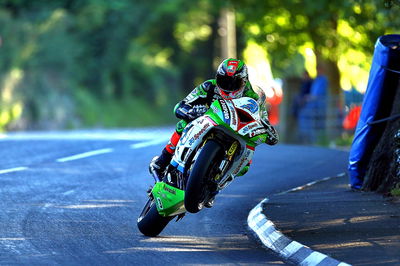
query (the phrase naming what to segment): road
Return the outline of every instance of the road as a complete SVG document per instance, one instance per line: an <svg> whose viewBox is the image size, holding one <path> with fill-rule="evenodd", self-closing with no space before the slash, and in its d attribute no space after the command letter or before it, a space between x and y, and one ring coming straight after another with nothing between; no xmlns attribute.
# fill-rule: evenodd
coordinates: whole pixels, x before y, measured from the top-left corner
<svg viewBox="0 0 400 266"><path fill-rule="evenodd" d="M171 128L147 131L123 131L55 133L16 134L0 137L0 265L26 264L55 265L130 265L209 264L283 265L282 261L267 249L263 249L247 228L246 221L248 213L260 200L272 194L346 171L347 152L321 148L281 145L272 147L264 145L257 149L249 174L239 178L217 197L214 207L195 214L188 215L179 223L171 222L158 238L149 238L142 236L136 226L136 220L146 200L145 190L154 182L148 173L147 166L152 157L160 152L171 130Z"/></svg>

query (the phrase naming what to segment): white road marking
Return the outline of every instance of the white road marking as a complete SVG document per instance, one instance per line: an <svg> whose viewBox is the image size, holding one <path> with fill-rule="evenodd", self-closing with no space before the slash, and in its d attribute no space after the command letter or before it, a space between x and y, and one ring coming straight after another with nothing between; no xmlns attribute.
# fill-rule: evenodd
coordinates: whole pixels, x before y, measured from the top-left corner
<svg viewBox="0 0 400 266"><path fill-rule="evenodd" d="M113 149L109 148L105 148L107 149L101 149L87 152L71 156L57 159L56 161L59 162L64 162L76 160L93 156L97 155L102 154L113 152Z"/></svg>
<svg viewBox="0 0 400 266"><path fill-rule="evenodd" d="M0 238L0 241L21 241L28 240L26 238Z"/></svg>
<svg viewBox="0 0 400 266"><path fill-rule="evenodd" d="M63 193L63 195L66 195L64 196L72 194L76 191L74 190L70 190Z"/></svg>
<svg viewBox="0 0 400 266"><path fill-rule="evenodd" d="M22 171L28 169L27 167L15 167L17 168L13 168L0 170L0 174L3 174L13 172Z"/></svg>
<svg viewBox="0 0 400 266"><path fill-rule="evenodd" d="M133 149L135 149L142 148L155 145L162 143L167 143L168 139L169 138L161 137L156 139L144 142L136 143L129 146Z"/></svg>
<svg viewBox="0 0 400 266"><path fill-rule="evenodd" d="M25 140L29 141L36 140L96 140L112 141L116 140L137 141L152 140L158 138L164 138L166 139L170 137L174 130L172 126L171 128L153 128L143 129L121 130L76 130L72 131L28 132L9 133L5 134L1 133L0 136L0 141L15 140Z"/></svg>

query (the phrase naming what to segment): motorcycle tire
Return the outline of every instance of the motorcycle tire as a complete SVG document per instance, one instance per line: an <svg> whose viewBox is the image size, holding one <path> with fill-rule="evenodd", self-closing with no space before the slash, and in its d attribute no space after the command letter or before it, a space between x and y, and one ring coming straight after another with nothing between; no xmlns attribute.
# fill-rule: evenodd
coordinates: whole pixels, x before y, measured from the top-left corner
<svg viewBox="0 0 400 266"><path fill-rule="evenodd" d="M139 230L144 236L154 237L160 234L167 225L175 216L167 217L163 217L158 213L156 205L152 199L149 199L143 209L138 219L137 224Z"/></svg>
<svg viewBox="0 0 400 266"><path fill-rule="evenodd" d="M186 185L184 202L185 208L188 212L192 213L196 213L200 211L203 207L204 201L208 192L207 189L207 179L213 169L219 165L220 161L218 158L223 153L223 149L221 145L214 140L207 141L197 159L194 164L193 168L191 171Z"/></svg>

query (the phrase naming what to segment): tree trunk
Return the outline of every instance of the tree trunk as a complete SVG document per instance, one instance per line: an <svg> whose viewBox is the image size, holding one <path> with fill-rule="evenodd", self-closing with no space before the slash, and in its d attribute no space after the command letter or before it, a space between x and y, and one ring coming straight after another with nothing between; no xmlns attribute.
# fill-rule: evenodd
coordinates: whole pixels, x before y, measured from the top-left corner
<svg viewBox="0 0 400 266"><path fill-rule="evenodd" d="M387 123L385 130L372 155L365 178L362 190L375 191L382 193L388 193L393 188L395 184L400 182L400 177L398 173L398 165L400 146L399 129L400 131L400 118L382 123ZM391 114L391 116L400 114L400 86L398 86ZM378 126L377 124L370 126Z"/></svg>
<svg viewBox="0 0 400 266"><path fill-rule="evenodd" d="M280 136L280 140L286 143L298 143L302 141L299 137L299 133L298 120L294 116L293 112L294 102L296 97L299 93L301 85L302 80L298 77L292 77L284 79L282 88L285 96L282 101L280 108L280 122L279 126Z"/></svg>
<svg viewBox="0 0 400 266"><path fill-rule="evenodd" d="M335 139L339 137L342 132L342 127L341 122L342 122L344 99L343 92L340 85L340 72L336 61L323 58L319 52L316 52L317 62L317 68L322 68L329 82L327 94L326 119L325 124L326 128L325 137L331 142Z"/></svg>

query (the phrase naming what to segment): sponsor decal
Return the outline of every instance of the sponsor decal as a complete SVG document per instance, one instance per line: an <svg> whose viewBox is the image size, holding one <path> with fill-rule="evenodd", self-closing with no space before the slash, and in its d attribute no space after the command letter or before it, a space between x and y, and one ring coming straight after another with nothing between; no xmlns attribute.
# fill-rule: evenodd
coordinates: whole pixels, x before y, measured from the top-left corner
<svg viewBox="0 0 400 266"><path fill-rule="evenodd" d="M214 113L218 114L220 110L215 106L213 104L211 107Z"/></svg>
<svg viewBox="0 0 400 266"><path fill-rule="evenodd" d="M198 98L196 94L197 93L191 93L185 98L185 102L189 103L193 101Z"/></svg>
<svg viewBox="0 0 400 266"><path fill-rule="evenodd" d="M162 210L163 210L162 200L158 197L156 198L157 200L157 205L161 211Z"/></svg>
<svg viewBox="0 0 400 266"><path fill-rule="evenodd" d="M223 114L224 114L224 118L225 120L229 120L230 117L228 109L225 101L221 100L219 102L222 108Z"/></svg>
<svg viewBox="0 0 400 266"><path fill-rule="evenodd" d="M252 123L254 124L248 125L248 129L251 130L252 129L261 126L257 123Z"/></svg>
<svg viewBox="0 0 400 266"><path fill-rule="evenodd" d="M232 116L233 121L233 125L237 125L236 113L234 107L230 105L229 104L229 108L233 115Z"/></svg>
<svg viewBox="0 0 400 266"><path fill-rule="evenodd" d="M210 124L206 123L208 124L205 124L201 130L192 137L189 141L189 145L192 145L195 141L195 140L199 139L200 136L205 132L208 127L209 129Z"/></svg>
<svg viewBox="0 0 400 266"><path fill-rule="evenodd" d="M236 169L234 175L238 174L242 168L244 163L247 162L248 156L249 158L250 152L248 151L247 150L246 155L243 156L238 167Z"/></svg>
<svg viewBox="0 0 400 266"><path fill-rule="evenodd" d="M266 137L262 138L264 137L261 137L257 139L255 143L258 145L262 144L266 142Z"/></svg>
<svg viewBox="0 0 400 266"><path fill-rule="evenodd" d="M230 156L232 156L236 150L238 145L237 142L234 142L231 146L229 150L228 151L227 155Z"/></svg>
<svg viewBox="0 0 400 266"><path fill-rule="evenodd" d="M238 65L239 62L235 60L232 60L228 62L227 68L227 72L228 76L233 76L235 73L237 69Z"/></svg>
<svg viewBox="0 0 400 266"><path fill-rule="evenodd" d="M264 128L260 128L260 129L255 130L249 133L249 137L252 138L259 135L265 134L268 131Z"/></svg>
<svg viewBox="0 0 400 266"><path fill-rule="evenodd" d="M240 107L249 111L252 113L254 113L258 110L258 106L257 102L253 100L248 100L250 101L246 104L241 106Z"/></svg>
<svg viewBox="0 0 400 266"><path fill-rule="evenodd" d="M170 188L164 184L164 185L163 189L168 192L174 195L176 195L176 191Z"/></svg>

